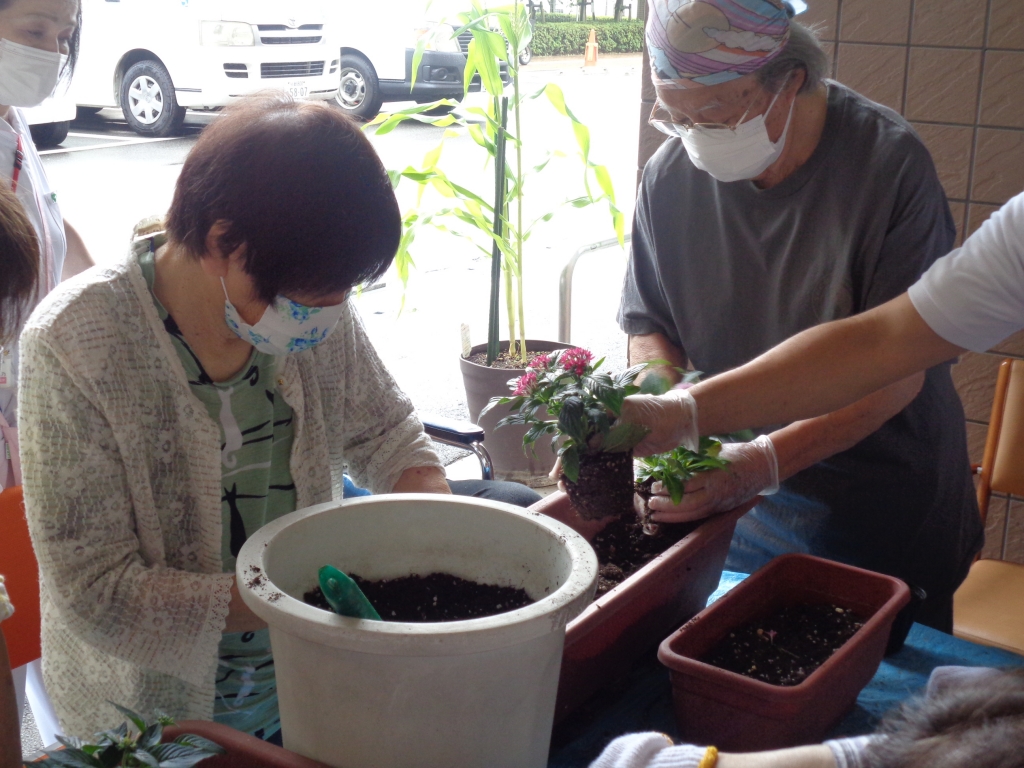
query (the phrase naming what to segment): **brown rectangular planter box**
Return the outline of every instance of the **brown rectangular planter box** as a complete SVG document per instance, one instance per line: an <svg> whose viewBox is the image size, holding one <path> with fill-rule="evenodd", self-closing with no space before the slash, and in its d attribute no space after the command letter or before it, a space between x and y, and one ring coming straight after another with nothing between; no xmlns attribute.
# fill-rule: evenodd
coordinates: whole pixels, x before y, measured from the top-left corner
<svg viewBox="0 0 1024 768"><path fill-rule="evenodd" d="M194 734L205 738L218 744L226 750L226 754L214 756L199 763L202 768L330 768L323 763L304 757L222 724L209 721L190 720L180 722L173 726L164 729L162 741L169 742L183 734Z"/></svg>
<svg viewBox="0 0 1024 768"><path fill-rule="evenodd" d="M620 585L593 603L567 627L555 714L556 723L572 712L598 690L625 675L639 656L650 649L681 623L703 609L708 598L718 585L736 522L755 504L751 502L732 511L710 518L687 536ZM577 516L564 493L556 492L530 508L563 522L590 540L606 525L608 521L587 521Z"/></svg>
<svg viewBox="0 0 1024 768"><path fill-rule="evenodd" d="M861 689L870 681L882 659L894 618L911 597L907 585L895 578L806 555L786 555L773 560L663 641L658 658L670 669L676 717L682 740L736 752L768 750L821 741L854 704ZM868 618L856 634L798 686L775 686L697 661L732 629L792 605L824 603L844 607Z"/></svg>

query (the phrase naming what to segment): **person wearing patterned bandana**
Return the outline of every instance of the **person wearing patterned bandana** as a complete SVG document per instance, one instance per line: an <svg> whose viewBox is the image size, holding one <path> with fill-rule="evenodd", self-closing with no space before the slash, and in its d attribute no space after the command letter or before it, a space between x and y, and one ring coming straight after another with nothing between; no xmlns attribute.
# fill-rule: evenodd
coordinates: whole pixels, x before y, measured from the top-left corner
<svg viewBox="0 0 1024 768"><path fill-rule="evenodd" d="M864 312L903 293L933 262L951 249L957 232L932 160L919 137L902 116L827 78L828 60L812 31L789 19L779 0L650 0L646 35L657 99L649 124L670 136L646 165L637 197L631 254L618 319L629 336L630 364L659 359L712 376L741 365L796 333L820 323ZM964 415L946 363L910 377L828 416L770 428L750 442L730 443L722 451L730 466L692 480L680 505L659 494L650 503L657 521L676 522L699 519L762 495L760 503L738 523L726 567L749 574L780 553L806 552L897 576L928 592L918 620L945 631L952 629L952 597L983 540L967 456Z"/></svg>

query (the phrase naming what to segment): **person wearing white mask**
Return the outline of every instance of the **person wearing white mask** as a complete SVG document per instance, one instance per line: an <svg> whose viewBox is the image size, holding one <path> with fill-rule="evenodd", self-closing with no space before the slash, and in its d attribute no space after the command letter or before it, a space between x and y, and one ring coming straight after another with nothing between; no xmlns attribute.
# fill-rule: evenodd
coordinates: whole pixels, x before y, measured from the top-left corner
<svg viewBox="0 0 1024 768"><path fill-rule="evenodd" d="M70 80L77 57L81 26L81 9L78 0L0 0L0 182L13 192L24 208L36 232L40 250L38 291L28 310L59 282L92 266L93 262L80 236L63 218L55 195L51 190L27 123L19 108L38 106L53 93L59 82ZM4 437L0 450L0 487L18 484L21 480L17 460L17 407L18 351L16 342L0 348L0 424Z"/></svg>
<svg viewBox="0 0 1024 768"><path fill-rule="evenodd" d="M110 725L109 700L141 712L163 711L179 719L213 719L268 740L280 739L273 661L267 628L241 601L235 582L235 558L248 536L266 523L300 508L341 498L345 471L371 492L449 492L443 469L412 407L376 354L348 297L352 288L386 272L401 240L401 216L386 170L358 126L323 104L295 102L281 92L245 99L229 108L201 135L183 165L167 219L138 227L129 252L117 263L60 286L40 303L22 333L21 429L26 511L40 568L44 680L65 733L85 736Z"/></svg>
<svg viewBox="0 0 1024 768"><path fill-rule="evenodd" d="M619 324L629 336L630 363L661 359L713 375L743 364L805 328L866 311L903 293L938 258L952 249L956 230L933 163L920 138L898 114L825 77L829 62L812 32L789 19L778 0L650 0L647 41L657 101L650 123L670 135L644 169L634 220L632 250L619 311ZM762 501L738 523L727 563L728 569L750 573L780 553L806 552L898 576L928 592L918 620L948 632L952 626L952 595L983 541L969 468L963 412L946 363L902 380L842 410L817 418L767 429L753 441L725 446L729 467L692 480L680 506L660 495L650 505L665 522L698 519L762 495Z"/></svg>

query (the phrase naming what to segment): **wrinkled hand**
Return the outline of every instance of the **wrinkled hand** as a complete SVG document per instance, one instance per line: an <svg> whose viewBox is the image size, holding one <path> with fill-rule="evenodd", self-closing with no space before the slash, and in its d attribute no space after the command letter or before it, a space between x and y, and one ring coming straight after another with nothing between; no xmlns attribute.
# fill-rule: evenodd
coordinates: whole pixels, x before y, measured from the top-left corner
<svg viewBox="0 0 1024 768"><path fill-rule="evenodd" d="M699 474L687 483L681 504L675 505L661 483L655 483L652 488L654 495L648 504L653 511L652 520L662 523L680 523L698 520L719 512L730 510L759 495L769 495L778 491L778 463L774 447L769 436L762 436L749 443L724 444L719 455L730 462L727 467Z"/></svg>
<svg viewBox="0 0 1024 768"><path fill-rule="evenodd" d="M641 424L651 431L634 449L634 455L640 457L667 452L681 446L697 451L699 439L697 424L697 404L689 392L682 389L674 389L663 395L633 395L624 400L618 422Z"/></svg>

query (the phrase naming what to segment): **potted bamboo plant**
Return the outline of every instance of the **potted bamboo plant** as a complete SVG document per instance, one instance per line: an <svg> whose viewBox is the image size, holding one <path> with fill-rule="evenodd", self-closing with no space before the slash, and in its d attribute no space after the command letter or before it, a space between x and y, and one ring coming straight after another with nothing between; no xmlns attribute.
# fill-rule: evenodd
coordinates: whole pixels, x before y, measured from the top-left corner
<svg viewBox="0 0 1024 768"><path fill-rule="evenodd" d="M470 108L459 114L437 115L440 107L453 108L456 103L444 100L378 116L371 124L379 137L410 119L446 128L441 144L427 153L421 166L391 172L395 185L404 180L418 186L418 205L404 215L404 233L396 258L397 272L404 282L409 278L417 232L429 226L472 240L491 260L487 343L466 349L460 362L466 389L470 417L483 428L498 478L545 485L555 457L523 452L521 443L525 429L493 430L503 413L500 409L481 415L489 400L503 392L509 370L525 369L533 356L567 346L556 342L528 340L524 304L525 248L536 226L553 218L554 210L527 222L524 216L524 192L561 152L552 151L544 162L529 169L524 167L522 106L529 101L544 99L569 122L575 140L581 172L578 193L567 198L560 207L579 209L605 203L620 243L624 241L625 217L616 205L614 189L608 169L590 159L590 130L570 111L561 89L554 82L529 95L520 89L519 56L529 48L532 32L526 5L518 1L500 8L486 9L474 0L471 9L451 20L455 36L471 33L463 81L466 94L473 79L478 77L489 99L485 108ZM486 189L477 180L465 181L449 177L442 158L445 140L468 134L484 154L493 172ZM411 64L414 77L430 36L421 38ZM430 208L424 193L433 189L441 202ZM502 304L507 325L507 340L501 341Z"/></svg>

